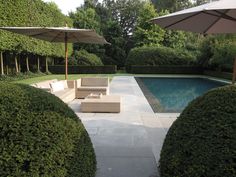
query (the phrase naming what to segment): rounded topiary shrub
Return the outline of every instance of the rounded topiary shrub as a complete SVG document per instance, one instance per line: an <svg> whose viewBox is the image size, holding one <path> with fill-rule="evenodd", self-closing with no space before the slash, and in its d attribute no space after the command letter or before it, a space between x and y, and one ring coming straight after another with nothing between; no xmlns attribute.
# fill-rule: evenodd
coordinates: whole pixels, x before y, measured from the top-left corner
<svg viewBox="0 0 236 177"><path fill-rule="evenodd" d="M37 177L41 176L72 177L93 177L96 169L96 161L94 151L89 137L84 127L81 122L72 110L58 98L49 93L39 89L24 85L1 82L0 85L0 176L32 176Z"/></svg>
<svg viewBox="0 0 236 177"><path fill-rule="evenodd" d="M227 86L212 90L191 102L176 121L172 125L168 132L161 152L160 165L160 169L161 177L236 177L236 86Z"/></svg>

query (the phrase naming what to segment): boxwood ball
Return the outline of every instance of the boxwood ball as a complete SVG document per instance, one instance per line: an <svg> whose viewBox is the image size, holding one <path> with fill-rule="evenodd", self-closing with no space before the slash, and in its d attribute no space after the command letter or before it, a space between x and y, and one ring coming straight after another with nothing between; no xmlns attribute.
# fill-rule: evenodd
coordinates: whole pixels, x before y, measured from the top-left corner
<svg viewBox="0 0 236 177"><path fill-rule="evenodd" d="M71 109L58 98L51 94L39 89L24 85L1 82L0 85L0 176L4 177L7 176L32 176L36 177L43 176L70 177L92 177L95 175L96 165L96 160L94 150L89 137L84 127L79 119Z"/></svg>
<svg viewBox="0 0 236 177"><path fill-rule="evenodd" d="M160 171L161 177L236 177L236 86L231 85L211 90L202 96L196 99L190 103L171 127L168 132L162 148L160 162Z"/></svg>

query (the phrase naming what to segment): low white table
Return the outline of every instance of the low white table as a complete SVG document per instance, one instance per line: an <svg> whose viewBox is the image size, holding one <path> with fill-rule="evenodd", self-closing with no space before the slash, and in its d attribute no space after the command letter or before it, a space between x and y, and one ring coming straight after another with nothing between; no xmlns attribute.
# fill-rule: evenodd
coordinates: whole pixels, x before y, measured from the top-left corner
<svg viewBox="0 0 236 177"><path fill-rule="evenodd" d="M120 96L112 95L104 95L100 98L86 98L82 101L81 102L81 112L95 112L106 113L104 112L113 113L119 113L121 109L121 100Z"/></svg>

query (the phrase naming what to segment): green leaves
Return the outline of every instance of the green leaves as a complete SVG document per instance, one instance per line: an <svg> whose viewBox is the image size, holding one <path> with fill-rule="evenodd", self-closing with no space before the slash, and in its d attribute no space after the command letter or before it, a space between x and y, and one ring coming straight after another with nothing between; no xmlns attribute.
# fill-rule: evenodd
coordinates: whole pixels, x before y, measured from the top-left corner
<svg viewBox="0 0 236 177"><path fill-rule="evenodd" d="M161 44L164 39L164 37L165 31L156 25L150 22L150 18L151 19L158 16L154 7L150 2L145 2L143 6L141 8L140 6L139 15L137 21L136 28L135 26L134 34L135 46L141 46L145 45L150 46L155 45L157 46Z"/></svg>
<svg viewBox="0 0 236 177"><path fill-rule="evenodd" d="M69 60L69 64L80 65L95 66L97 65L102 66L103 64L100 58L94 54L89 53L85 50L81 50L79 51L75 51L71 58ZM70 63L73 62L75 63Z"/></svg>
<svg viewBox="0 0 236 177"><path fill-rule="evenodd" d="M40 0L31 1L27 0L15 1L7 0L0 3L0 26L57 26L64 26L65 20L71 25L71 20L64 16L55 4L51 3L45 3ZM64 46L61 44L54 44L40 40L34 39L20 35L15 34L8 32L0 30L0 51L12 51L16 53L23 53L21 52L36 54L34 55L64 57Z"/></svg>
<svg viewBox="0 0 236 177"><path fill-rule="evenodd" d="M126 62L126 66L135 65L140 65L159 66L163 66L182 65L190 65L194 63L195 59L195 57L189 52L185 50L168 48L169 47L163 47L152 46L148 47L141 47L132 49L129 54Z"/></svg>
<svg viewBox="0 0 236 177"><path fill-rule="evenodd" d="M0 131L0 176L46 176L69 177L93 177L96 169L96 161L94 151L89 137L81 122L72 110L58 98L49 93L39 89L24 85L8 84L10 83L2 82L0 84Z"/></svg>
<svg viewBox="0 0 236 177"><path fill-rule="evenodd" d="M173 124L169 130L162 149L160 163L160 171L162 177L171 177L175 176L188 177L198 177L202 176L207 177L236 177L236 165L235 161L236 157L236 153L235 149L236 145L236 87L232 85L212 90L191 102Z"/></svg>

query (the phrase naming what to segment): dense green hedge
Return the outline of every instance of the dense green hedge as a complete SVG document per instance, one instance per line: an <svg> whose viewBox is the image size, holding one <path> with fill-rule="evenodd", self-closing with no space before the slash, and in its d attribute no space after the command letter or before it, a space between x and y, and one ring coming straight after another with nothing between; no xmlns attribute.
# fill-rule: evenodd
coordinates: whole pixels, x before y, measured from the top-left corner
<svg viewBox="0 0 236 177"><path fill-rule="evenodd" d="M117 72L117 67L114 65L107 65L103 66L68 66L68 73L71 74L113 74ZM65 66L63 65L55 65L53 66L49 66L49 71L54 74L64 74L65 72Z"/></svg>
<svg viewBox="0 0 236 177"><path fill-rule="evenodd" d="M102 66L103 64L101 60L97 55L90 53L83 49L79 50L81 51L74 51L73 55L72 56L69 60L68 63L71 65L79 65L94 66L99 65L97 66Z"/></svg>
<svg viewBox="0 0 236 177"><path fill-rule="evenodd" d="M167 135L161 152L160 165L160 169L161 177L236 177L236 153L235 149L236 145L236 86L231 85L212 90L190 103L177 120L173 124L169 130Z"/></svg>
<svg viewBox="0 0 236 177"><path fill-rule="evenodd" d="M159 66L163 66L182 65L190 65L194 63L195 59L195 57L190 53L186 51L164 47L138 47L140 48L135 48L130 51L126 61L126 67L128 71L130 70L130 66L133 65L140 65Z"/></svg>
<svg viewBox="0 0 236 177"><path fill-rule="evenodd" d="M140 66L132 65L130 68L130 73L137 74L201 74L203 73L203 69L201 67L185 66Z"/></svg>
<svg viewBox="0 0 236 177"><path fill-rule="evenodd" d="M233 74L228 72L213 71L211 70L204 70L203 74L206 75L219 78L225 79L232 80Z"/></svg>
<svg viewBox="0 0 236 177"><path fill-rule="evenodd" d="M55 4L51 3L46 3L41 0L36 0L32 1L26 0L15 1L9 0L5 0L0 2L0 26L65 26L65 20L68 24L72 25L71 19L63 15L59 9L57 8ZM55 44L48 42L43 42L45 41L35 39L20 35L0 30L0 51L8 51L16 53L31 53L43 56L51 56L64 57L64 45L59 43ZM71 52L71 45L70 43L69 48Z"/></svg>
<svg viewBox="0 0 236 177"><path fill-rule="evenodd" d="M58 98L49 93L36 88L24 85L10 84L2 81L0 84L0 141L0 176L46 176L69 177L93 177L96 169L96 161L94 151L89 137L81 122L72 110Z"/></svg>

